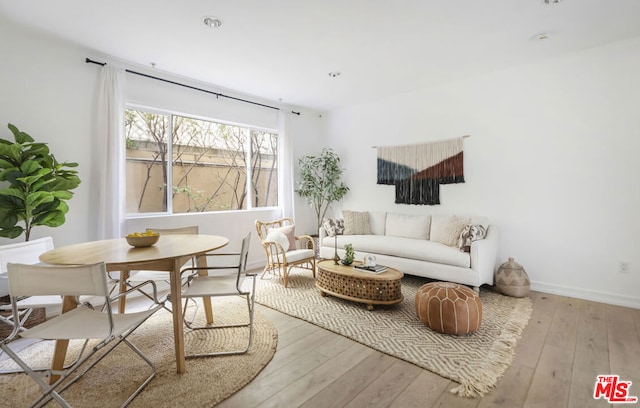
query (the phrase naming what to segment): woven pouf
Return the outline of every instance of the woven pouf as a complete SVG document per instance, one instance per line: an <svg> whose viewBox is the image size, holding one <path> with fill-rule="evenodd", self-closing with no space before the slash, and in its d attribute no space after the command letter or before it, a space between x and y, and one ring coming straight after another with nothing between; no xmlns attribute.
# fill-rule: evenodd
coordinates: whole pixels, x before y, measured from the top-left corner
<svg viewBox="0 0 640 408"><path fill-rule="evenodd" d="M417 316L423 323L436 332L459 335L474 332L480 327L482 316L482 304L478 295L471 289L465 286L448 282L433 282L421 286L417 291L415 300Z"/></svg>

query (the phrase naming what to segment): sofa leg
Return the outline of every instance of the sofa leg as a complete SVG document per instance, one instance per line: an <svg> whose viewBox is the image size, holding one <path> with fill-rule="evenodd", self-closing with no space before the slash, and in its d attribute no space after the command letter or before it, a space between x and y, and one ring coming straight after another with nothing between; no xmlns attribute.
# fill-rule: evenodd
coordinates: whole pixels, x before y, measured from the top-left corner
<svg viewBox="0 0 640 408"><path fill-rule="evenodd" d="M478 294L480 294L480 288L479 286L475 286L474 288L473 286L473 290Z"/></svg>

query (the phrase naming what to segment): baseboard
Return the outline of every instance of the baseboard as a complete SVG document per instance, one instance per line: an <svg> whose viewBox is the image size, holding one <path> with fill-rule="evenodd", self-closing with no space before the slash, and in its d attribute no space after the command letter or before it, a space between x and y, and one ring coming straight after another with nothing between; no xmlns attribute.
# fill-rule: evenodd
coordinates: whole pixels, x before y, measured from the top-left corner
<svg viewBox="0 0 640 408"><path fill-rule="evenodd" d="M640 297L635 297L615 294L611 293L588 290L561 285L554 285L532 281L531 284L531 289L537 291L552 294L577 298L592 301L633 308L640 309Z"/></svg>

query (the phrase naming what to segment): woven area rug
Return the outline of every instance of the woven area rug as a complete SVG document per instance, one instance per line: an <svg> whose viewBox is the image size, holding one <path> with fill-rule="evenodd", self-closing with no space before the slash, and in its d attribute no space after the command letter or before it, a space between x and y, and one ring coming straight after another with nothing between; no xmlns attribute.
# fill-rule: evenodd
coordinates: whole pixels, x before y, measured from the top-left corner
<svg viewBox="0 0 640 408"><path fill-rule="evenodd" d="M128 338L146 354L156 366L158 374L129 407L149 407L182 406L210 408L245 386L267 365L274 355L277 344L277 331L271 322L257 310L255 314L253 346L246 355L208 357L187 360L187 373L176 374L171 314L161 309ZM150 372L149 367L143 363L135 353L124 344L120 344L116 349L75 384L61 394L73 407L119 407ZM186 349L188 353L205 350L216 351L242 347L246 338L247 328L203 330L185 333ZM28 406L37 396L38 388L35 382L24 374L0 375L0 407ZM237 314L238 310L246 310L246 301L242 298L227 300L212 299L216 323L246 321L246 314ZM35 363L45 365L50 362L52 342L39 342L24 349L20 354ZM13 363L5 361L0 365L0 369L8 368ZM202 320L204 311L200 306L197 320ZM51 402L46 406L57 407L57 403ZM78 349L77 343L71 346Z"/></svg>
<svg viewBox="0 0 640 408"><path fill-rule="evenodd" d="M373 311L367 311L366 305L332 297L323 297L315 287L315 281L308 271L294 270L289 276L289 285L285 289L280 278L267 276L258 283L256 302L284 313L304 320L356 341L379 351L411 363L459 383L451 392L461 396L470 397L481 396L494 387L514 358L516 344L532 313L532 301L528 298L515 298L504 296L483 286L480 294L483 306L483 317L480 329L472 334L460 336L439 334L429 329L416 317L415 304L415 295L418 288L430 280L405 275L402 281L403 302L392 306L376 306Z"/></svg>

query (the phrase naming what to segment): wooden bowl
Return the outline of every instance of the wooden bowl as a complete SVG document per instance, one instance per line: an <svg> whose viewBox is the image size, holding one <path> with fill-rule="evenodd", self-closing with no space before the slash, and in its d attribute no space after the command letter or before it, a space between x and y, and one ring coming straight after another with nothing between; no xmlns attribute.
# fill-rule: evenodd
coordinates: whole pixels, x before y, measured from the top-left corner
<svg viewBox="0 0 640 408"><path fill-rule="evenodd" d="M145 236L127 236L125 237L129 245L136 247L148 247L153 245L159 240L160 234Z"/></svg>

